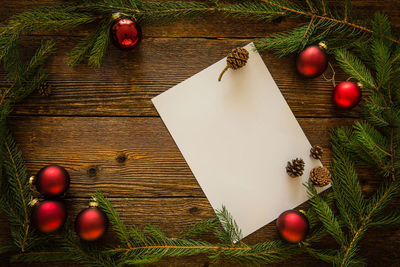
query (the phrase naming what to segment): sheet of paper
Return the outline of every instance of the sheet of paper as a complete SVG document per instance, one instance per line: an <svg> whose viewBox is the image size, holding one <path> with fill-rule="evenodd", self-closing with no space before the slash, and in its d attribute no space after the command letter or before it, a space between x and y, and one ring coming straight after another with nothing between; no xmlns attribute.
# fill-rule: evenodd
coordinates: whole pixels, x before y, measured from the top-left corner
<svg viewBox="0 0 400 267"><path fill-rule="evenodd" d="M224 204L241 229L244 237L274 220L285 210L294 208L308 199L303 184L307 179L311 169L322 164L318 161L310 158L309 153L311 146L259 54L251 43L244 47L251 53L246 66L237 70L229 69L224 75L221 82L217 80L221 71L226 65L225 58L156 97L152 101L213 208L219 210ZM287 175L285 168L288 161L298 157L305 160L305 172L301 178L292 178Z"/></svg>

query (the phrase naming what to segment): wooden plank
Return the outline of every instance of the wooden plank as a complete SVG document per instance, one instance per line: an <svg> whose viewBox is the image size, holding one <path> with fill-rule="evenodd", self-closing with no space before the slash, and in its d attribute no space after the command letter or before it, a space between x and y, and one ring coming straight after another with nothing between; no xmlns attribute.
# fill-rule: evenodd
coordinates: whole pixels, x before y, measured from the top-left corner
<svg viewBox="0 0 400 267"><path fill-rule="evenodd" d="M65 166L70 172L72 179L71 188L67 197L78 197L88 196L98 189L110 196L145 197L172 196L204 196L180 152L160 118L106 118L90 117L86 118L76 117L42 117L14 117L9 120L10 125L18 144L22 151L30 173L34 174L42 167L49 164L59 164ZM300 123L311 142L326 147L326 156L323 162L327 164L330 156L329 143L329 129L343 123L341 119L307 119L300 119Z"/></svg>
<svg viewBox="0 0 400 267"><path fill-rule="evenodd" d="M114 206L119 213L121 218L128 226L134 224L141 228L150 223L158 227L170 236L176 236L184 229L197 221L213 217L214 213L206 198L165 198L161 199L145 198L113 198L111 200ZM392 248L400 246L400 230L371 230L361 245L367 249L361 254L369 259L368 261L371 266L379 266L374 264L386 262L389 263L400 262L400 256ZM279 239L274 222L253 233L244 240L249 244L254 244L259 242L275 240ZM178 259L165 259L153 266L173 266L173 264L185 264L185 266L199 266L200 262L201 264L210 263L208 259L202 256ZM73 220L78 212L87 206L89 199L75 198L74 200L66 200L69 217ZM276 266L302 266L306 262L316 264L320 262L307 255L305 255ZM116 237L110 228L107 234L101 243L113 243ZM262 212L263 209L267 209L268 205L263 206L252 207L252 212ZM327 246L336 247L337 245L330 239L326 238L323 245ZM0 242L8 237L7 230L0 232ZM212 266L228 266L233 263L223 262ZM0 217L0 226L6 225L4 217ZM299 208L307 208L309 204L304 204Z"/></svg>
<svg viewBox="0 0 400 267"><path fill-rule="evenodd" d="M250 43L250 39L242 40L224 39L218 40L214 39L180 38L151 38L144 40L139 49L131 52L121 51L111 46L100 69L94 69L82 64L72 69L65 64L66 56L76 39L60 37L57 40L59 51L57 55L51 58L48 64L49 80L53 87L53 95L47 98L35 93L15 108L15 114L24 115L30 114L41 115L118 116L154 116L158 115L151 102L151 98L161 93L180 82L188 78L224 57L231 48ZM358 116L358 109L351 111L339 111L334 107L331 98L333 88L331 82L325 81L321 76L312 80L302 78L296 73L294 56L279 59L270 53L262 53L263 58L286 100L296 116L301 117L329 117ZM31 54L33 49L38 46L40 41L38 37L30 37L24 41L24 54ZM338 82L348 78L338 68L336 78ZM220 73L216 73L216 79Z"/></svg>
<svg viewBox="0 0 400 267"><path fill-rule="evenodd" d="M226 37L262 37L274 32L280 31L297 25L304 20L285 19L281 22L277 23L252 21L248 19L243 19L225 18L221 16L213 15L208 15L193 21L187 21L164 25L144 25L143 30L145 37L203 37L207 38ZM352 3L354 9L365 18L369 17L378 10L388 14L394 27L400 27L400 9L392 7L397 5L396 0L387 1L365 0L353 0ZM5 20L12 15L38 7L63 2L62 0L25 0L19 1L1 0L0 13L0 22ZM79 27L78 30L65 30L54 33L62 35L84 35L88 33L88 29L84 27ZM342 0L331 1L332 6L342 5ZM42 31L37 34L44 34ZM160 0L164 2L170 0Z"/></svg>
<svg viewBox="0 0 400 267"><path fill-rule="evenodd" d="M120 196L133 197L186 197L190 196L203 197L203 193L181 154L160 118L105 118L89 117L85 118L77 117L42 117L12 117L9 122L17 142L23 153L30 174L34 174L41 168L49 164L57 164L65 166L70 172L72 179L68 197L86 197L98 190L102 191L108 196L116 197ZM301 126L312 144L319 144L325 148L324 164L329 165L331 154L329 142L329 130L337 126L351 123L352 119L326 119L304 118L299 120ZM370 171L364 169L359 175L366 193L371 193L382 178L372 176Z"/></svg>

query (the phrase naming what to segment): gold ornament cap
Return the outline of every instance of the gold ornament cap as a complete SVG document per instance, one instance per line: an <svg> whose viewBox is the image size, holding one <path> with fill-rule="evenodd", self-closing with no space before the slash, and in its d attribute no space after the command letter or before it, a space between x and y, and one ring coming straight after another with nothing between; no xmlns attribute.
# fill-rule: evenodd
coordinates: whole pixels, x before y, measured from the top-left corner
<svg viewBox="0 0 400 267"><path fill-rule="evenodd" d="M327 45L326 42L322 41L317 45L320 47L320 48L326 50L327 49Z"/></svg>
<svg viewBox="0 0 400 267"><path fill-rule="evenodd" d="M91 201L89 203L89 207L98 207L98 205L99 205L97 200L95 199L97 198L92 197Z"/></svg>
<svg viewBox="0 0 400 267"><path fill-rule="evenodd" d="M118 12L112 14L112 19L115 20L116 20L122 17L122 13Z"/></svg>
<svg viewBox="0 0 400 267"><path fill-rule="evenodd" d="M39 201L37 198L35 198L33 199L29 202L30 207L31 206L32 207L36 205Z"/></svg>
<svg viewBox="0 0 400 267"><path fill-rule="evenodd" d="M29 179L29 183L30 185L34 185L35 181L35 176L31 176Z"/></svg>

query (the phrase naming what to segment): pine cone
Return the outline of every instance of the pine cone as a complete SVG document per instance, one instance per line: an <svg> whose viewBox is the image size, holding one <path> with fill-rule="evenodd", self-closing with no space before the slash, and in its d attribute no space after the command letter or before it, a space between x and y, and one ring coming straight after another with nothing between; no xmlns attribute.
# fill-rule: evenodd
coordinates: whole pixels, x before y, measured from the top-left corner
<svg viewBox="0 0 400 267"><path fill-rule="evenodd" d="M304 167L305 164L303 160L301 159L295 158L297 159L292 160L292 162L288 162L286 169L287 172L289 176L293 177L297 177L303 175Z"/></svg>
<svg viewBox="0 0 400 267"><path fill-rule="evenodd" d="M316 159L321 160L323 153L323 148L319 146L313 146L310 151L310 154L312 158Z"/></svg>
<svg viewBox="0 0 400 267"><path fill-rule="evenodd" d="M316 186L322 187L327 185L330 183L331 179L331 175L328 169L324 167L317 167L313 169L312 169L310 173L310 177L309 178L312 183Z"/></svg>
<svg viewBox="0 0 400 267"><path fill-rule="evenodd" d="M40 95L45 96L47 97L51 95L52 91L52 88L50 84L46 81L45 81L41 83L38 88L38 91Z"/></svg>
<svg viewBox="0 0 400 267"><path fill-rule="evenodd" d="M235 70L245 66L249 57L249 53L245 48L239 47L234 49L228 54L227 59L227 65L220 75L218 81L221 81L221 79L223 75L228 68L231 68Z"/></svg>

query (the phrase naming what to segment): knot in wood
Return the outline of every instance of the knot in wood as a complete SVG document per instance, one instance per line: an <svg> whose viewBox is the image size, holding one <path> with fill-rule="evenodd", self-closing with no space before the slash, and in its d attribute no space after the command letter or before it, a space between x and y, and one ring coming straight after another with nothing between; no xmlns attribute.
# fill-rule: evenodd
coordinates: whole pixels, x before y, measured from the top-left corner
<svg viewBox="0 0 400 267"><path fill-rule="evenodd" d="M124 155L120 155L117 157L117 161L118 163L122 163L126 161L127 157Z"/></svg>
<svg viewBox="0 0 400 267"><path fill-rule="evenodd" d="M96 176L96 175L98 171L98 167L97 166L92 166L94 167L90 167L88 170L88 175L91 177Z"/></svg>

